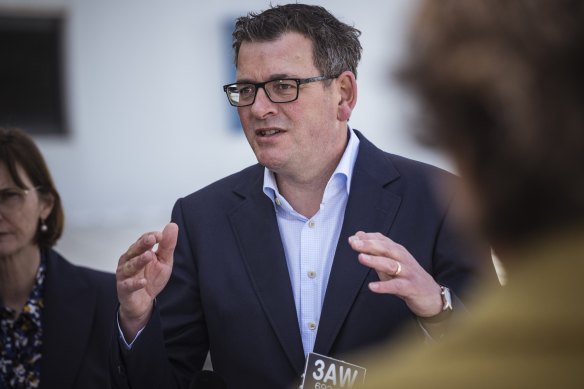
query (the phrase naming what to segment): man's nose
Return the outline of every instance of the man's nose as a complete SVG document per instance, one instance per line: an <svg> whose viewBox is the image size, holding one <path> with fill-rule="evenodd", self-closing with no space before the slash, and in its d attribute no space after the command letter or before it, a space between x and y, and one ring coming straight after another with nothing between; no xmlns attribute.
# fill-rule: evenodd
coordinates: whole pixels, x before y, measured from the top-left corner
<svg viewBox="0 0 584 389"><path fill-rule="evenodd" d="M270 113L274 113L276 109L275 106L276 104L271 101L268 96L267 93L263 87L257 89L254 103L251 105L251 109L254 114L259 117L262 117Z"/></svg>

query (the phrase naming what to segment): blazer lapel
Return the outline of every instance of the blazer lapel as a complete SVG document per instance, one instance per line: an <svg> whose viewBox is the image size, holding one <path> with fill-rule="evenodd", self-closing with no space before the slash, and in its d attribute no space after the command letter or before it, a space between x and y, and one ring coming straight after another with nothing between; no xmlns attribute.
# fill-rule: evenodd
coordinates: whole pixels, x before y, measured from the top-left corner
<svg viewBox="0 0 584 389"><path fill-rule="evenodd" d="M41 387L48 388L71 388L81 363L90 335L94 313L96 295L79 276L75 268L51 251L48 255L47 268L47 276L44 293L45 309L43 320L43 358L41 364Z"/></svg>
<svg viewBox="0 0 584 389"><path fill-rule="evenodd" d="M360 138L360 147L352 178L351 190L339 239L323 305L315 346L315 352L328 354L368 274L372 270L359 264L356 252L348 245L348 237L359 231L388 233L401 202L401 198L385 189L386 185L399 178L399 174L382 151L378 149L357 132Z"/></svg>
<svg viewBox="0 0 584 389"><path fill-rule="evenodd" d="M272 202L265 195L262 190L262 182L259 178L237 192L246 198L242 205L229 215L232 226L251 280L267 318L290 362L299 375L302 371L304 364L304 355L290 279L282 243Z"/></svg>

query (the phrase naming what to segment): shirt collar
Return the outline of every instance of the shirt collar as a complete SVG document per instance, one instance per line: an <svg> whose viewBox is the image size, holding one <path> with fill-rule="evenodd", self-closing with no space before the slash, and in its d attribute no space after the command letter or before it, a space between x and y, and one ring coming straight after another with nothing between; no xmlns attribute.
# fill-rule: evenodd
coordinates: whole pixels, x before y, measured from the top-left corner
<svg viewBox="0 0 584 389"><path fill-rule="evenodd" d="M331 177L328 185L339 178L345 178L345 185L347 196L350 192L350 186L354 167L358 154L360 141L350 126L348 126L349 140L342 157ZM267 168L264 168L263 192L274 202L277 194L279 194L274 173Z"/></svg>

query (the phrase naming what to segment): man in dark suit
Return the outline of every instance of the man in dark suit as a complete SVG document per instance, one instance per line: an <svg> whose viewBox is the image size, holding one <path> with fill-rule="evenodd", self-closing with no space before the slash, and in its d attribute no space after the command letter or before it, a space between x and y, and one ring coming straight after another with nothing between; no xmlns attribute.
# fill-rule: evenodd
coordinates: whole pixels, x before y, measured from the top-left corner
<svg viewBox="0 0 584 389"><path fill-rule="evenodd" d="M117 272L120 338L113 347L112 372L117 384L135 387L187 387L194 372L201 369L209 349L214 369L230 388L282 388L298 382L308 353L312 351L337 358L389 339L408 323L414 323L426 337L440 337L454 312L464 309L457 296L482 266L491 264L487 249L479 255L469 248L469 242L452 230L451 191L444 202L438 200L433 187L437 180L451 180L450 175L433 167L380 151L359 132L347 126L357 98L356 74L361 52L358 30L340 22L322 7L290 4L238 19L233 33L237 81L224 86L230 104L237 108L245 134L259 163L177 201L171 221L162 232L146 233L120 257Z"/></svg>

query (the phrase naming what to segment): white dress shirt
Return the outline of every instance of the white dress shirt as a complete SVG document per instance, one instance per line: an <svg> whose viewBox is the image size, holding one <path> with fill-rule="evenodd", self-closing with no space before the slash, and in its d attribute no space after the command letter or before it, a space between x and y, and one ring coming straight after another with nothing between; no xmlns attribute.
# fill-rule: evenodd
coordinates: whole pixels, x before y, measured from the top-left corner
<svg viewBox="0 0 584 389"><path fill-rule="evenodd" d="M313 350L326 289L344 217L345 210L349 194L352 175L359 148L359 139L349 127L349 141L342 157L326 186L319 210L313 217L309 219L295 211L284 197L279 193L274 174L266 168L264 174L264 193L273 201L280 233L283 244L295 301L298 321L305 354Z"/></svg>

